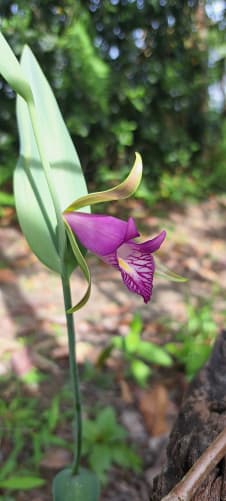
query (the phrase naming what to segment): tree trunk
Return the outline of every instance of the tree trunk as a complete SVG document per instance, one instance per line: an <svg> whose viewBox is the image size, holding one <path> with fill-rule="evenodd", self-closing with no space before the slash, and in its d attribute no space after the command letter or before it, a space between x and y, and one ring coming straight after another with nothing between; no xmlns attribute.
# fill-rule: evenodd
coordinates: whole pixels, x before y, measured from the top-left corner
<svg viewBox="0 0 226 501"><path fill-rule="evenodd" d="M167 458L165 467L163 472L158 476L154 480L152 491L150 495L150 501L160 501L182 478L205 450L217 436L226 426L226 331L223 331L219 336L215 344L211 357L190 384L177 419L169 438L169 443L167 449ZM223 458L207 477L191 499L193 501L226 501L226 458Z"/></svg>

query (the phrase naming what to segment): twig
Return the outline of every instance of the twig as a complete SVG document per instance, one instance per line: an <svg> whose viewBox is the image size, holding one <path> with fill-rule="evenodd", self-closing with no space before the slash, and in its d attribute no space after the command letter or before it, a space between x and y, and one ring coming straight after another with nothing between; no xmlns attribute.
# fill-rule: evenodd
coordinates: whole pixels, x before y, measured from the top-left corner
<svg viewBox="0 0 226 501"><path fill-rule="evenodd" d="M172 489L168 495L164 497L161 501L190 501L204 480L208 475L221 460L226 454L226 427L209 446L203 453L186 474L178 484Z"/></svg>

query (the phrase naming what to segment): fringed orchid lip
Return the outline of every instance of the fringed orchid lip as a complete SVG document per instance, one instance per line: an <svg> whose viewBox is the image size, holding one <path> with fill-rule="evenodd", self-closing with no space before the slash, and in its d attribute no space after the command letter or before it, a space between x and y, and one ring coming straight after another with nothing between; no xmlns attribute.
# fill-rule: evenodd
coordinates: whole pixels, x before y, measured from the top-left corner
<svg viewBox="0 0 226 501"><path fill-rule="evenodd" d="M149 301L151 297L153 285L153 278L155 269L154 260L152 254L159 249L165 238L167 232L163 231L153 239L140 243L133 240L140 236L133 218L129 218L127 222L118 218L106 215L89 214L80 212L72 212L63 214L72 231L85 248L94 253L107 263L117 268L120 272L124 283L129 290L143 297L145 304Z"/></svg>

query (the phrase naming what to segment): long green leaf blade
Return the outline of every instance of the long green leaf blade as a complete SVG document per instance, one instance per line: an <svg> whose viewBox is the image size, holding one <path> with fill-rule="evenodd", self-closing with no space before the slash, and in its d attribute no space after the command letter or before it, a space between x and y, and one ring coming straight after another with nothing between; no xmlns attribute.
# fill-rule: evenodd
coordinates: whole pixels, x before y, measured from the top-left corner
<svg viewBox="0 0 226 501"><path fill-rule="evenodd" d="M32 102L33 99L31 89L27 80L26 79L21 67L11 48L2 33L0 31L0 73L5 79L11 87L27 101Z"/></svg>
<svg viewBox="0 0 226 501"><path fill-rule="evenodd" d="M18 476L14 475L16 476L12 476L7 479L3 480L0 481L0 488L4 489L17 490L28 490L39 487L43 486L46 482L45 480L39 477L29 476Z"/></svg>
<svg viewBox="0 0 226 501"><path fill-rule="evenodd" d="M21 156L17 164L14 174L14 188L16 208L19 221L23 232L32 250L45 265L56 272L61 273L61 264L57 247L57 239L56 230L57 224L56 217L46 181L40 162Z"/></svg>
<svg viewBox="0 0 226 501"><path fill-rule="evenodd" d="M20 141L20 158L15 171L14 180L15 198L18 217L23 231L33 251L44 264L55 271L61 273L62 269L58 239L58 219L49 190L36 143L27 105L19 96L17 102L17 113ZM63 119L52 91L42 71L30 49L26 47L23 52L21 64L24 73L31 86L34 97L35 107L42 144L50 166L51 182L57 195L57 200L60 210L60 215L74 199L87 194L86 185L77 154ZM74 256L71 270L76 264ZM66 238L64 245L66 250Z"/></svg>
<svg viewBox="0 0 226 501"><path fill-rule="evenodd" d="M81 169L80 162L76 151L52 91L36 59L28 46L25 46L22 56L21 65L32 88L37 113L41 129L42 139L47 156L53 171L53 179L57 193L62 212L65 210L69 203L73 201L75 197L78 198L87 194L87 189L83 173Z"/></svg>

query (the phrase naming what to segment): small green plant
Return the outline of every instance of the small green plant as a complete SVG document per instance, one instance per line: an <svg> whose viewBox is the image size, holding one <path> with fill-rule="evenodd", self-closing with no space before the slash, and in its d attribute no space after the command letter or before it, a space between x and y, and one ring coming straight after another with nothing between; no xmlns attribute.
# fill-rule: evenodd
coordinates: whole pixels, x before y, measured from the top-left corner
<svg viewBox="0 0 226 501"><path fill-rule="evenodd" d="M111 371L105 371L104 378L102 371L98 369L102 366L102 362L100 361L99 367L98 364L93 363L88 360L86 360L83 365L82 377L84 382L90 382L94 383L100 388L104 390L112 388L112 386L114 382L114 373ZM103 350L104 357L105 361L107 357L106 353L106 350Z"/></svg>
<svg viewBox="0 0 226 501"><path fill-rule="evenodd" d="M60 421L62 422L60 407L65 397L62 389L61 393L53 397L47 409L40 409L39 400L35 397L24 397L13 394L8 402L2 398L0 400L0 442L4 457L4 450L10 450L5 457L5 461L1 464L0 475L0 489L4 489L7 492L21 490L28 490L45 485L45 479L40 475L39 466L42 458L48 447L53 446L68 448L67 442L62 438L56 436L56 429ZM19 382L17 390L22 394L22 388Z"/></svg>
<svg viewBox="0 0 226 501"><path fill-rule="evenodd" d="M150 365L158 365L168 367L172 365L172 359L169 353L164 348L153 343L142 339L143 323L139 314L136 314L131 323L129 332L125 337L119 336L115 336L112 341L110 346L108 345L100 356L97 365L101 365L111 353L113 349L119 350L125 361L125 370L126 376L132 377L140 386L144 387L146 384L148 379L152 372Z"/></svg>
<svg viewBox="0 0 226 501"><path fill-rule="evenodd" d="M176 341L166 345L166 350L184 365L186 375L189 380L193 378L197 372L207 360L210 354L214 340L215 340L217 332L217 327L212 316L212 309L211 304L206 304L198 308L189 304L187 309L188 315L188 319L186 325L184 325L176 337Z"/></svg>
<svg viewBox="0 0 226 501"><path fill-rule="evenodd" d="M127 436L127 432L121 425L117 423L115 411L112 407L109 406L97 413L95 419L86 419L84 422L83 435L84 439L83 448L83 454L89 466L98 476L102 483L105 483L107 479L107 472L114 463L125 468L129 468L136 472L140 470L141 463L140 459L135 452L125 441Z"/></svg>

